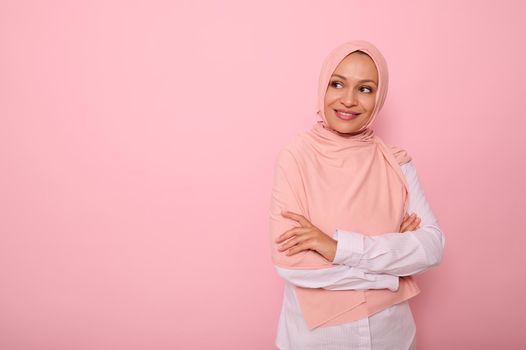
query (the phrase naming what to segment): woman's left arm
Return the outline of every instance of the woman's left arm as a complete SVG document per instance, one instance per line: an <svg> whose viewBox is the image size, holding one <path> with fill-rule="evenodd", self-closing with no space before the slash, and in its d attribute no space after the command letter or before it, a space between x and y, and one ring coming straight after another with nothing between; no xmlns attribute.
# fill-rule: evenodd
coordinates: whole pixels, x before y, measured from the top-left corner
<svg viewBox="0 0 526 350"><path fill-rule="evenodd" d="M421 273L434 266L439 265L442 259L445 242L445 238L436 218L433 213L421 187L416 170L411 161L401 166L409 187L409 212L415 213L421 220L420 228L402 233L398 232L387 233L372 236L354 232L345 231L340 229L336 230L334 237L337 241L336 253L333 264L342 264L359 268L371 273L384 273L399 276L407 276Z"/></svg>

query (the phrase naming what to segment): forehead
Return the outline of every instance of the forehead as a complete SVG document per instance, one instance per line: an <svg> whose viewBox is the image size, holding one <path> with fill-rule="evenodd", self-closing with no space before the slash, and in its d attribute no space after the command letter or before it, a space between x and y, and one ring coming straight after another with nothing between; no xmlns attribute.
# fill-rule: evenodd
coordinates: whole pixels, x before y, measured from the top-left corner
<svg viewBox="0 0 526 350"><path fill-rule="evenodd" d="M373 60L366 54L359 53L357 52L353 52L345 57L338 65L334 70L333 74L337 74L346 77L347 79L358 80L371 79L378 83L378 74L376 66Z"/></svg>

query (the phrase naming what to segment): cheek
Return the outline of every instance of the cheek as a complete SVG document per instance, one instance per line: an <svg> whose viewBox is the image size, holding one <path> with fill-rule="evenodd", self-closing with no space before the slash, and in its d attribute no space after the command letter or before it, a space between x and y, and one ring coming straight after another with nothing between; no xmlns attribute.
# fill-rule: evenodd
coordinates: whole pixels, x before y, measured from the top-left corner
<svg viewBox="0 0 526 350"><path fill-rule="evenodd" d="M338 93L329 93L329 92L325 95L324 104L325 108L330 108L331 105L337 100L338 100Z"/></svg>
<svg viewBox="0 0 526 350"><path fill-rule="evenodd" d="M370 113L374 108L376 101L376 95L370 95L364 100L364 104L367 108Z"/></svg>

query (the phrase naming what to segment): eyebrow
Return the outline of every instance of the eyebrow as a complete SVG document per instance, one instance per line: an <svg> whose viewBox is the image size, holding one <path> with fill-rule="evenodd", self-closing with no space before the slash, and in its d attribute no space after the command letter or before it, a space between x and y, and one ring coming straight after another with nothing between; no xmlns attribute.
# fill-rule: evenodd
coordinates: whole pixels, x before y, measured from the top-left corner
<svg viewBox="0 0 526 350"><path fill-rule="evenodd" d="M334 74L330 77L336 76L334 77L338 77L344 80L347 80L346 77L342 76L338 74ZM365 79L363 80L358 81L361 82L371 82L375 84L376 85L378 84L374 81L369 79Z"/></svg>

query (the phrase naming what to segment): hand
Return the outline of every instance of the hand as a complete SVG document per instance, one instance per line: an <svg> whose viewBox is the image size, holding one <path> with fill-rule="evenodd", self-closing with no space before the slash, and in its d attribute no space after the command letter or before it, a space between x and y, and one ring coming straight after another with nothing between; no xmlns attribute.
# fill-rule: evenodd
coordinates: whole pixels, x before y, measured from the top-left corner
<svg viewBox="0 0 526 350"><path fill-rule="evenodd" d="M284 251L288 249L287 255L293 255L305 250L314 250L330 261L333 262L336 252L337 241L332 238L313 225L302 215L290 212L282 212L282 216L296 221L302 226L293 228L280 235L276 240L276 243L287 241L278 248L279 251Z"/></svg>
<svg viewBox="0 0 526 350"><path fill-rule="evenodd" d="M413 212L410 216L406 213L400 228L400 232L412 231L417 229L420 228L421 219L414 213Z"/></svg>

